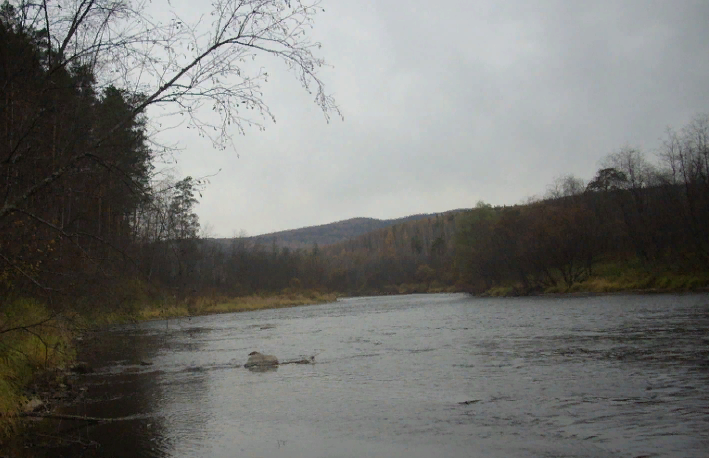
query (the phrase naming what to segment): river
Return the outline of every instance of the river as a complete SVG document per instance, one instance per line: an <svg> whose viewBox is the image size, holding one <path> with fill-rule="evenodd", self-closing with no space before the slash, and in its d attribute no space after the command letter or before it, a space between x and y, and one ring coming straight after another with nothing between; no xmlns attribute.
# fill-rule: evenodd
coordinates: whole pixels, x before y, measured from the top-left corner
<svg viewBox="0 0 709 458"><path fill-rule="evenodd" d="M625 295L488 299L443 294L342 299L330 304L161 321L111 328L87 344L81 357L94 365L97 371L82 378L86 394L83 401L63 409L62 413L117 418L122 421L84 426L72 432L84 444L53 451L52 456L93 455L111 457L407 457L709 457L709 295ZM252 372L242 367L252 349L278 356L282 361L315 355L315 365L283 365L271 372Z"/></svg>

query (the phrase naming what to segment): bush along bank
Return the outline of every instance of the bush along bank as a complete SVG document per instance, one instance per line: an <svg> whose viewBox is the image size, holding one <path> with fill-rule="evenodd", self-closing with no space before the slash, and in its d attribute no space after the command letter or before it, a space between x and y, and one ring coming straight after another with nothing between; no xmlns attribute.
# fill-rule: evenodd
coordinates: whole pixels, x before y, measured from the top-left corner
<svg viewBox="0 0 709 458"><path fill-rule="evenodd" d="M52 312L38 301L27 299L16 299L3 306L0 316L0 445L17 431L19 414L41 408L49 400L40 398L38 391L50 392L50 387L59 387L64 381L64 371L70 368L75 356L72 340L74 333L70 319Z"/></svg>
<svg viewBox="0 0 709 458"><path fill-rule="evenodd" d="M562 294L589 293L595 294L612 293L671 293L700 292L709 290L709 272L685 272L664 268L650 268L636 262L630 263L611 262L598 265L594 270L593 274L568 286L562 284L546 285L537 285L533 289L520 283L499 285L479 294L488 297L504 297L546 294Z"/></svg>

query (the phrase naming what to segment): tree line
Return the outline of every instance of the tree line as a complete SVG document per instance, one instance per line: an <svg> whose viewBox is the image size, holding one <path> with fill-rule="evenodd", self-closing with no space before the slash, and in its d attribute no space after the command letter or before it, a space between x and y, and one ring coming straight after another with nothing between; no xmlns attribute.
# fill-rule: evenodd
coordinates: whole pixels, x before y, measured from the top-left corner
<svg viewBox="0 0 709 458"><path fill-rule="evenodd" d="M215 265L215 260L196 260L209 251L199 242L200 223L194 209L205 179L173 176L168 170L175 147L160 143L161 121L148 116L152 107L180 116L179 127L195 129L214 148L232 148L234 135L244 133L247 126L263 127L263 122L274 117L262 98L262 86L269 76L263 66L249 63L263 55L281 58L327 117L340 112L316 73L325 62L314 53L320 48L308 32L321 9L317 2L292 2L285 0L224 0L196 18L181 18L169 3L163 10L172 14L165 21L152 17L149 3L129 0L70 0L63 2L29 2L18 0L0 4L0 235L0 306L5 313L15 297L38 297L57 310L71 309L78 302L121 302L110 291L123 291L134 280L171 292L209 283L206 279L196 282L187 277ZM221 279L219 272L209 272L209 279ZM0 334L5 322L0 316Z"/></svg>
<svg viewBox="0 0 709 458"><path fill-rule="evenodd" d="M685 274L709 271L709 116L697 115L682 129L666 131L660 150L652 157L635 148L624 147L604 158L595 174L588 182L571 175L559 177L550 185L542 198L532 198L519 205L494 207L481 201L471 210L450 212L377 230L334 245L293 250L235 239L232 249L218 255L225 260L221 268L223 283L235 279L250 292L261 288L276 291L289 287L291 281L302 287L326 289L347 294L371 294L438 291L466 291L479 293L502 285L515 285L520 293L550 290L567 290L597 274L604 265L613 264L622 270L632 263L649 272L670 272ZM238 268L234 256L243 261Z"/></svg>
<svg viewBox="0 0 709 458"><path fill-rule="evenodd" d="M176 274L177 264L169 257L157 257L163 263L156 271L162 284L175 286L188 295L210 293L232 295L245 295L264 292L276 293L306 289L329 291L356 295L400 292L400 285L407 285L423 293L431 286L442 288L446 285L453 285L457 278L454 262L455 233L461 220L461 212L451 212L375 230L347 241L321 247L315 243L309 248L294 249L258 238L234 237L228 244L210 239L194 239L182 246L181 259L185 274L181 277Z"/></svg>
<svg viewBox="0 0 709 458"><path fill-rule="evenodd" d="M471 291L481 291L504 284L517 283L527 291L537 291L552 287L568 288L594 274L594 267L603 262L636 260L648 269L656 268L681 272L709 271L709 127L709 116L699 114L680 130L668 130L654 161L637 148L625 147L605 158L595 176L587 183L573 176L560 177L550 186L544 199L533 199L526 205L498 209L482 203L471 212L458 236L456 257L462 270L464 280Z"/></svg>

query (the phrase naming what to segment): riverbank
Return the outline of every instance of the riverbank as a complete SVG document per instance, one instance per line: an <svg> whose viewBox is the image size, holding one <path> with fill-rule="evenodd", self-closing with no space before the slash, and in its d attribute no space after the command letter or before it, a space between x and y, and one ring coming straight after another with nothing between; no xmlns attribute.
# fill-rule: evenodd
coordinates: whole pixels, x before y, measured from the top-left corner
<svg viewBox="0 0 709 458"><path fill-rule="evenodd" d="M43 374L49 374L61 367L68 367L75 357L72 339L75 334L70 319L51 312L47 307L37 301L28 299L17 299L6 305L0 317L0 381L0 444L16 431L20 413L40 407L40 402L33 394L30 388L32 384L46 378ZM46 381L51 384L54 380L50 377Z"/></svg>
<svg viewBox="0 0 709 458"><path fill-rule="evenodd" d="M306 290L298 292L288 292L276 295L262 294L234 297L219 295L195 295L180 301L167 301L145 302L114 311L108 312L87 313L88 326L93 327L130 322L140 322L144 321L207 315L244 312L264 309L294 307L306 305L315 305L330 302L337 300L338 294Z"/></svg>
<svg viewBox="0 0 709 458"><path fill-rule="evenodd" d="M335 301L338 295L305 290L277 295L255 295L239 297L217 296L193 296L180 301L162 301L135 303L115 310L102 310L98 307L93 307L80 313L63 314L52 312L40 302L28 299L20 299L10 302L0 317L0 393L0 447L19 430L23 413L39 410L48 411L56 402L72 397L71 384L67 382L67 376L80 369L73 367L79 337L82 333L114 324L193 316L252 311L256 310L320 304Z"/></svg>
<svg viewBox="0 0 709 458"><path fill-rule="evenodd" d="M558 270L549 270L544 277L529 276L526 284L520 281L503 281L492 286L483 283L469 284L463 280L464 275L460 275L454 284L444 284L437 280L426 282L389 285L379 288L362 288L356 291L348 291L348 296L378 296L412 294L447 293L463 292L479 297L513 297L551 295L559 296L585 294L630 293L644 294L700 292L709 290L709 272L697 261L692 269L679 267L664 263L648 264L636 258L619 260L607 259L596 262L589 272L577 265L572 272L579 279L570 285L566 284L563 273Z"/></svg>
<svg viewBox="0 0 709 458"><path fill-rule="evenodd" d="M597 267L594 274L581 281L573 283L571 286L559 285L533 289L526 288L521 283L494 287L487 290L478 295L486 297L506 297L548 295L559 295L624 293L647 294L670 293L703 292L709 290L709 273L704 272L690 273L683 273L661 270L652 271L639 267L620 267L614 264Z"/></svg>
<svg viewBox="0 0 709 458"><path fill-rule="evenodd" d="M661 268L650 269L638 263L608 263L595 266L591 275L569 286L560 281L558 271L549 274L558 281L553 286L542 286L537 282L527 286L520 282L502 284L487 289L483 286L476 287L462 283L447 285L435 281L428 283L412 283L386 286L380 289L372 289L364 288L357 291L351 291L346 295L351 297L418 294L453 293L463 292L480 297L518 297L523 296L593 294L622 293L638 293L642 294L700 292L709 290L709 272L679 272Z"/></svg>

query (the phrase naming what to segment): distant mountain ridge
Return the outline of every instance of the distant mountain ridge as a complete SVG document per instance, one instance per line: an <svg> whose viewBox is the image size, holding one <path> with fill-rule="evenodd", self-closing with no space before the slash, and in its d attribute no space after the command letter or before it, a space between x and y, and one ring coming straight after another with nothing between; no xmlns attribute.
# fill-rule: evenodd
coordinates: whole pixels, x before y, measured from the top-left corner
<svg viewBox="0 0 709 458"><path fill-rule="evenodd" d="M276 232L261 235L246 237L245 240L255 243L260 243L264 245L270 245L274 243L280 247L287 247L293 249L309 249L315 245L322 246L330 245L345 241L376 230L412 221L433 217L442 214L457 213L465 209L457 209L439 213L417 214L399 218L382 220L374 218L358 217L326 224ZM231 243L231 238L213 239L221 244Z"/></svg>

